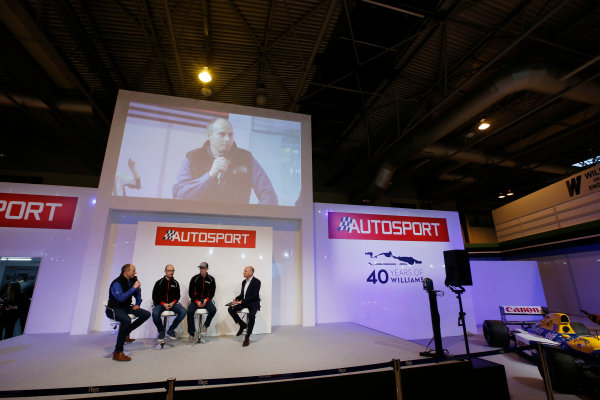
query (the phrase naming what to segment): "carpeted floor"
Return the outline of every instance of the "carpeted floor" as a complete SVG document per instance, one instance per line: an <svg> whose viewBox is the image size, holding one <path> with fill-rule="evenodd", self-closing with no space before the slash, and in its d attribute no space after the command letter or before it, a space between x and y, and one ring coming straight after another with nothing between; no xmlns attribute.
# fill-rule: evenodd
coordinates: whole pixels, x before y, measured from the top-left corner
<svg viewBox="0 0 600 400"><path fill-rule="evenodd" d="M185 337L171 342L174 346L166 350L155 350L156 341L149 339L140 340L126 346L124 350L134 358L129 362L116 362L110 359L116 338L111 332L97 332L86 335L71 336L67 334L24 335L0 342L0 390L13 390L92 386L165 381L169 376L181 380L189 380L266 375L349 367L387 362L393 359L408 360L420 359L419 352L424 351L429 339L411 342L351 323L323 324L312 327L290 326L275 326L271 334L257 335L249 347L243 348L239 337L208 337L208 343L190 346ZM546 398L542 379L535 366L512 354L504 354L485 358L504 365L512 400L533 400ZM465 354L464 337L443 337L443 347L451 354ZM489 350L482 335L470 335L469 343L471 353ZM582 397L555 393L554 398L558 400L586 399ZM62 396L54 398L82 397L78 396Z"/></svg>
<svg viewBox="0 0 600 400"><path fill-rule="evenodd" d="M247 347L243 348L239 337L207 337L208 343L190 346L185 337L169 342L175 346L166 350L155 350L155 340L144 339L125 346L125 352L131 355L132 362L117 362L110 359L116 338L109 332L97 332L86 335L72 336L65 334L24 335L0 342L0 390L75 387L163 381L172 376L179 380L186 380L265 375L308 371L382 363L395 359L416 359L423 346L351 323L317 325L313 327L287 326L274 327L271 334L252 336L256 340Z"/></svg>

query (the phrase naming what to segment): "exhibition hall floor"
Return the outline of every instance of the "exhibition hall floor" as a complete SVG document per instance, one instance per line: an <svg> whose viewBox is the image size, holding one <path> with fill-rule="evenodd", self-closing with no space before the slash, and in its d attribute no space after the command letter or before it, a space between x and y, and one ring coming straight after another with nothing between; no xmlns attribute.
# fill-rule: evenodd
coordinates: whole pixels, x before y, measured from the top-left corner
<svg viewBox="0 0 600 400"><path fill-rule="evenodd" d="M208 337L208 343L190 346L185 338L172 341L173 347L166 350L154 350L155 341L151 339L138 340L124 348L133 357L131 362L114 362L110 357L116 337L110 332L96 332L86 335L48 334L24 335L0 342L0 391L51 388L97 386L164 381L171 376L179 380L192 380L265 375L342 368L388 362L393 359L408 360L421 359L419 352L424 351L428 340L411 342L351 323L322 324L312 327L290 326L274 326L271 334L257 335L249 347L243 348L238 337ZM529 364L513 354L502 354L485 358L505 366L511 398L515 400L544 399L545 394L542 380L535 365ZM452 354L465 354L463 337L443 338L444 347ZM481 335L471 335L469 339L471 353L489 350ZM585 399L574 395L555 394L555 399ZM63 396L59 398L81 398L81 395Z"/></svg>

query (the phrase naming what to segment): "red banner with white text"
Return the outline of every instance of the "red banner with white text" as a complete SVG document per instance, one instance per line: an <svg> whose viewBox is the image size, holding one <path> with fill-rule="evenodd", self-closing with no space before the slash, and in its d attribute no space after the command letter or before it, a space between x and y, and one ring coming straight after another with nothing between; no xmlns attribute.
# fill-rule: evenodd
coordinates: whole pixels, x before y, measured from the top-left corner
<svg viewBox="0 0 600 400"><path fill-rule="evenodd" d="M212 229L191 228L177 227L169 227L157 226L156 233L155 244L161 246L185 246L208 247L252 248L256 248L256 231L248 230Z"/></svg>
<svg viewBox="0 0 600 400"><path fill-rule="evenodd" d="M38 195L11 193L0 193L0 227L42 228L59 229L71 229L77 205L78 197L72 197Z"/></svg>
<svg viewBox="0 0 600 400"><path fill-rule="evenodd" d="M447 223L445 218L436 218L424 217L364 214L336 212L328 212L328 230L330 239L378 240L401 241L449 242L449 237Z"/></svg>

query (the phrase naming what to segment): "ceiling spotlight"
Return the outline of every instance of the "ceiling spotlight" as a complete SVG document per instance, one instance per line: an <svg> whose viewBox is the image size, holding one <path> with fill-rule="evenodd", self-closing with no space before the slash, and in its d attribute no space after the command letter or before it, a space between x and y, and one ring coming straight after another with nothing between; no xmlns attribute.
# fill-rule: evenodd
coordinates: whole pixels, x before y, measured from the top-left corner
<svg viewBox="0 0 600 400"><path fill-rule="evenodd" d="M481 119L479 124L478 127L479 130L485 130L489 128L490 126L490 124L486 121L485 117L484 119Z"/></svg>
<svg viewBox="0 0 600 400"><path fill-rule="evenodd" d="M512 196L515 194L512 192L513 191L509 189L507 193L505 194L508 196Z"/></svg>
<svg viewBox="0 0 600 400"><path fill-rule="evenodd" d="M255 99L256 105L260 106L264 106L267 102L267 95L266 88L264 84L260 84L257 90Z"/></svg>
<svg viewBox="0 0 600 400"><path fill-rule="evenodd" d="M505 198L507 196L502 193L499 193L498 198L501 199Z"/></svg>
<svg viewBox="0 0 600 400"><path fill-rule="evenodd" d="M199 73L198 77L202 82L207 83L211 81L212 79L212 77L208 69L208 67L204 67L202 71L202 72Z"/></svg>

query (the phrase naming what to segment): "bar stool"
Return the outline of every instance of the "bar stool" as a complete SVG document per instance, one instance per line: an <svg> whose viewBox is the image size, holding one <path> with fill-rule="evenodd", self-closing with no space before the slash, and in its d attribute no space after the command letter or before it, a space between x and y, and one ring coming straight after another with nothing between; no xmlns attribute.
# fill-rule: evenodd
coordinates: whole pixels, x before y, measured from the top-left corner
<svg viewBox="0 0 600 400"><path fill-rule="evenodd" d="M194 318L194 323L195 325L198 320L197 329L195 329L195 335L196 339L194 343L192 344L200 344L207 343L205 339L203 338L203 334L201 334L201 330L203 323L203 319L205 315L208 315L208 311L204 308L199 308L195 311Z"/></svg>
<svg viewBox="0 0 600 400"><path fill-rule="evenodd" d="M155 349L164 350L165 348L169 348L173 347L173 345L165 342L166 336L168 318L174 316L176 316L175 312L168 310L164 310L160 315L163 320L163 332L165 336L162 340L158 340L158 344Z"/></svg>
<svg viewBox="0 0 600 400"><path fill-rule="evenodd" d="M110 324L113 329L112 335L117 334L117 328L119 327L120 323L120 322L115 319L114 310L108 307L108 301L107 300L103 301L104 308L111 310L114 318L110 318L113 322ZM136 319L137 317L133 314L128 314L132 321ZM125 342L126 345L129 342Z"/></svg>
<svg viewBox="0 0 600 400"><path fill-rule="evenodd" d="M247 308L243 308L237 312L241 319L247 324L248 324L248 319L249 309ZM253 334L251 334L249 340L253 342L257 341L254 339ZM243 337L239 340L242 341L245 339ZM247 333L247 328L245 330ZM240 335L242 336L244 336L245 335ZM258 315L258 310L257 313Z"/></svg>

